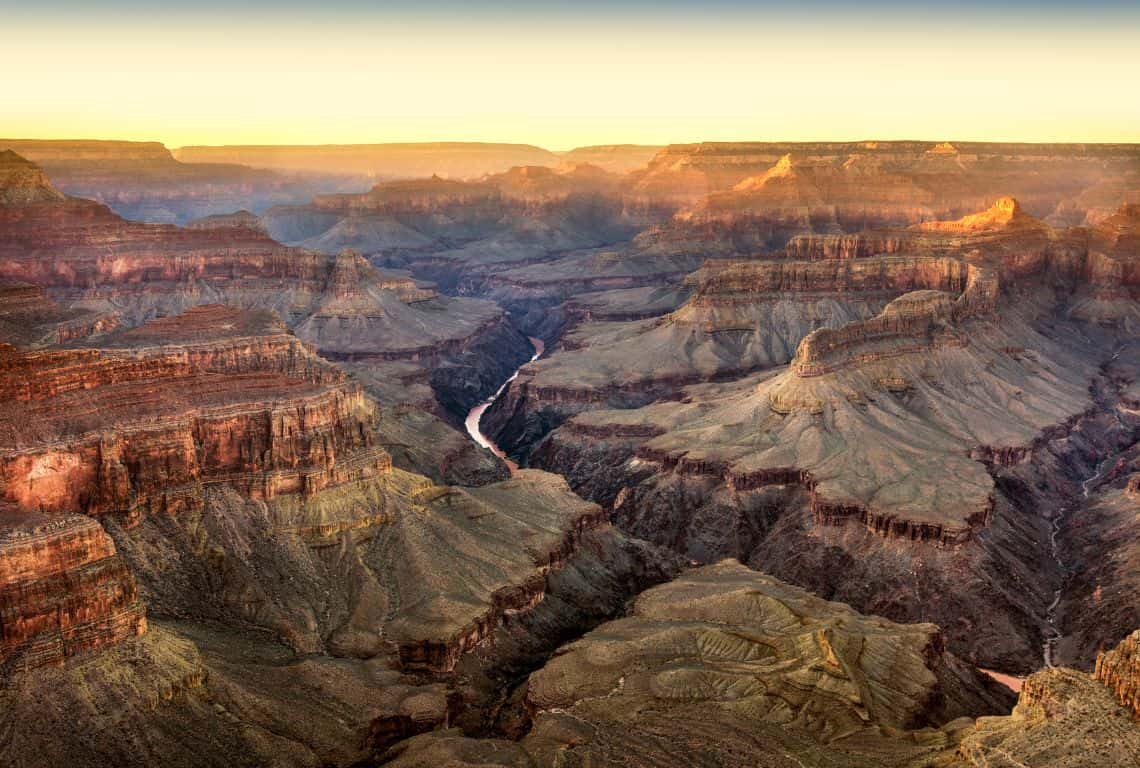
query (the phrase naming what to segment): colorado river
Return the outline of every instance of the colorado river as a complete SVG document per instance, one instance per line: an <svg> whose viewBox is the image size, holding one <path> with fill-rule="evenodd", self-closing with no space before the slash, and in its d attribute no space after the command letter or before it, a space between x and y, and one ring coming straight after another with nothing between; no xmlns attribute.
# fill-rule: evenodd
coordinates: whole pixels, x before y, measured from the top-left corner
<svg viewBox="0 0 1140 768"><path fill-rule="evenodd" d="M470 410L465 420L465 426L472 439L481 446L490 450L506 463L512 475L518 470L517 464L508 458L505 452L498 447L494 442L481 432L479 424L483 414L517 377L522 366L520 366L496 391L492 396L480 403ZM528 337L535 349L535 352L528 362L536 360L543 354L545 345L543 341L535 337Z"/></svg>
<svg viewBox="0 0 1140 768"><path fill-rule="evenodd" d="M1063 509L1053 518L1050 536L1051 553L1062 574L1062 583L1054 592L1054 597L1046 612L1046 619L1048 627L1043 648L1044 663L1046 667L1054 667L1055 645L1062 637L1057 621L1057 613L1063 595L1064 581L1069 576L1069 569L1066 563L1062 560L1057 539L1069 513L1073 511L1072 506ZM1084 480L1081 485L1082 497L1085 502L1089 500L1093 485L1101 480L1113 463L1113 456L1110 455L1097 465L1092 476ZM1109 360L1102 366L1102 370L1113 361L1117 360L1126 345L1122 344L1114 352ZM1118 408L1114 405L1111 411L1118 425L1124 428Z"/></svg>

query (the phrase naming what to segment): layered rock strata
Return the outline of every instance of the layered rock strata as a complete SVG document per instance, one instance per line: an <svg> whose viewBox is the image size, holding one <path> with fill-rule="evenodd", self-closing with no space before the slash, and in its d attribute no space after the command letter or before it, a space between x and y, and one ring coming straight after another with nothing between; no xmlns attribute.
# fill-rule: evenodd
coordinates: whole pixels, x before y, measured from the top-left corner
<svg viewBox="0 0 1140 768"><path fill-rule="evenodd" d="M62 344L105 333L117 327L119 320L117 315L81 309L65 309L48 298L41 289L30 284L0 278L0 343L23 347L35 347Z"/></svg>
<svg viewBox="0 0 1140 768"><path fill-rule="evenodd" d="M563 473L585 497L613 506L615 522L629 532L672 547L699 561L732 554L793 581L902 621L933 617L945 626L954 648L973 659L1024 669L1031 661L1048 591L993 594L993 571L1013 568L1022 579L1050 566L1037 542L1045 538L1045 521L1022 515L992 477L1003 465L1025 461L1038 445L1069 430L1075 417L1092 407L1083 370L1093 364L1074 329L1048 338L1033 322L1048 305L1048 294L1024 293L1013 311L995 304L991 283L981 271L960 296L924 291L903 295L874 320L856 322L840 332L818 331L802 342L796 360L784 371L685 389L679 402L661 402L634 410L586 412L575 417L540 443L531 463ZM1002 642L981 641L977 626L1003 623ZM854 569L858 591L826 574ZM915 573L916 583L899 584L899 570ZM944 595L936 601L923 596L930 589Z"/></svg>
<svg viewBox="0 0 1140 768"><path fill-rule="evenodd" d="M1131 711L1136 718L1140 720L1140 629L1124 639L1116 648L1101 653L1097 659L1094 675L1097 680L1105 684L1115 695L1120 704Z"/></svg>
<svg viewBox="0 0 1140 768"><path fill-rule="evenodd" d="M117 315L124 325L134 325L157 316L173 315L200 304L223 303L248 309L270 309L327 357L365 365L374 380L405 378L389 370L390 364L408 362L426 394L420 404L431 402L434 389L454 419L497 387L499 368L510 368L529 357L527 340L512 328L503 311L488 301L445 297L403 273L377 271L357 253L349 251L330 256L283 246L251 226L200 226L186 229L124 221L102 205L74 198L57 199L58 194L43 178L21 177L28 201L0 206L0 277L36 284L68 309L79 307ZM449 368L461 384L457 395L430 379L428 369ZM501 349L499 359L478 354L483 345ZM28 196L37 189L50 196L43 199Z"/></svg>
<svg viewBox="0 0 1140 768"><path fill-rule="evenodd" d="M914 229L846 236L841 244L822 236L805 237L774 259L711 260L684 280L690 296L678 309L652 320L583 323L566 333L558 348L524 371L489 415L489 430L507 450L524 457L537 438L572 414L600 406L636 407L664 397L675 397L680 386L735 377L790 361L802 339L815 332L817 341L804 353L805 365L820 348L843 343L845 335L875 335L874 326L898 324L898 314L874 318L890 301L909 291L930 290L950 293L961 316L986 312L995 303L1001 283L1079 281L1085 253L1078 239L1062 240L1049 227L1025 213L1014 199L1004 198L985 211L955 222L941 222Z"/></svg>
<svg viewBox="0 0 1140 768"><path fill-rule="evenodd" d="M0 673L11 674L16 670L63 663L68 658L116 644L146 632L145 612L133 577L100 524L82 515L51 516L4 504L0 508L0 615L4 619L0 636Z"/></svg>
<svg viewBox="0 0 1140 768"><path fill-rule="evenodd" d="M354 477L387 471L391 460L374 444L370 424L373 408L360 389L320 362L279 324L219 307L200 310L190 319L211 326L229 319L236 335L211 342L185 343L192 332L167 338L169 344L150 347L24 351L3 349L3 456L0 467L5 499L23 506L54 512L101 514L172 510L193 502L195 485L227 482L255 496L270 498L279 493L310 492ZM125 333L119 342L162 336L168 322L158 321L160 327ZM258 324L278 335L237 335Z"/></svg>
<svg viewBox="0 0 1140 768"><path fill-rule="evenodd" d="M592 764L652 765L664 761L703 761L719 765L754 765L758 760L776 765L905 765L951 747L970 722L956 717L1001 712L1008 696L943 650L940 636L932 625L900 626L827 602L734 563L727 562L687 572L678 580L641 594L627 617L601 626L567 648L529 678L525 696L535 724L521 741L473 740L445 731L414 738L390 751L393 765L468 764L512 765L570 759Z"/></svg>

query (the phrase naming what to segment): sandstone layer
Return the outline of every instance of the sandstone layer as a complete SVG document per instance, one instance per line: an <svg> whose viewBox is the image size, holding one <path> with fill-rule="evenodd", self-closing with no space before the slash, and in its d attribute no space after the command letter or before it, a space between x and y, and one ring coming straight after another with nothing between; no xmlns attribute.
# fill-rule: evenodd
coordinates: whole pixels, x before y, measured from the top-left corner
<svg viewBox="0 0 1140 768"><path fill-rule="evenodd" d="M0 615L4 620L0 636L0 673L7 674L40 666L62 664L65 659L124 641L146 632L145 610L139 597L135 580L99 523L82 515L53 516L5 504L0 506Z"/></svg>

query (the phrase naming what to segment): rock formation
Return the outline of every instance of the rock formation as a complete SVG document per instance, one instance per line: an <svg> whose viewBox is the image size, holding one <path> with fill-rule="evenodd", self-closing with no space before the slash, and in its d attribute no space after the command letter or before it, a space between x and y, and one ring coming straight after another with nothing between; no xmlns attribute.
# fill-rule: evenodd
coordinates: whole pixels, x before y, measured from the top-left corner
<svg viewBox="0 0 1140 768"><path fill-rule="evenodd" d="M13 151L42 167L57 186L67 194L96 200L107 205L118 214L132 220L171 223L185 223L201 217L246 208L260 212L273 205L304 202L317 193L363 188L367 181L328 175L309 174L302 178L232 164L215 163L196 165L178 162L164 146L155 142L59 140L20 140L0 139L0 150Z"/></svg>
<svg viewBox="0 0 1140 768"><path fill-rule="evenodd" d="M26 347L61 344L108 332L118 325L118 315L82 309L64 309L48 298L40 288L26 283L0 278L0 343Z"/></svg>
<svg viewBox="0 0 1140 768"><path fill-rule="evenodd" d="M10 150L0 150L0 205L12 206L48 202L61 202L65 197L54 188L40 168Z"/></svg>
<svg viewBox="0 0 1140 768"><path fill-rule="evenodd" d="M529 343L509 325L502 310L483 300L444 297L403 274L381 273L352 251L330 256L282 246L255 227L205 225L188 228L128 222L98 203L74 198L53 197L24 204L0 205L0 278L37 284L63 306L116 314L124 325L134 325L157 316L175 314L199 304L222 303L249 309L270 309L328 357L366 363L372 379L417 379L424 391L416 403L434 408L433 388L454 419L496 388L501 373L529 357ZM428 368L452 371L448 387L429 379ZM406 361L414 372L383 370L382 363ZM473 352L485 346L498 354L481 356Z"/></svg>
<svg viewBox="0 0 1140 768"><path fill-rule="evenodd" d="M1043 594L988 596L986 572L1009 560L1008 548L1030 547L1042 531L1016 512L993 478L994 468L1021 463L1052 435L1060 435L1089 407L1086 350L1047 337L1036 326L1037 313L1048 306L1049 293L1020 292L1017 307L1005 307L994 271L1002 262L959 264L954 279L961 293L923 290L902 295L875 317L807 335L787 370L682 391L680 402L661 402L630 411L591 410L575 417L538 446L531 463L563 473L586 496L613 507L615 521L628 531L677 548L696 560L736 555L796 582L851 601L857 607L905 621L933 617L946 628L953 648L980 663L1004 665L1033 646ZM814 537L828 542L818 557L859 563L858 594L824 573L834 568L802 554ZM900 601L897 572L911 569L926 586ZM1001 643L982 640L977 626L1008 620ZM959 591L964 596L911 602L927 589ZM1014 566L1028 577L1040 565L1032 554ZM950 614L965 620L972 629L960 635ZM942 554L917 554L932 545L952 550ZM853 525L861 532L826 531ZM907 541L905 548L874 540ZM1005 646L1011 633L1023 639Z"/></svg>
<svg viewBox="0 0 1140 768"><path fill-rule="evenodd" d="M1115 649L1102 652L1097 659L1094 677L1112 690L1121 705L1131 710L1135 717L1140 718L1140 629L1123 640Z"/></svg>
<svg viewBox="0 0 1140 768"><path fill-rule="evenodd" d="M0 507L0 614L3 618L3 631L0 635L0 674L47 665L61 664L68 658L121 642L146 632L145 612L133 576L98 522L82 515L49 515L3 503Z"/></svg>
<svg viewBox="0 0 1140 768"><path fill-rule="evenodd" d="M255 764L276 748L291 761L346 764L367 758L375 749L446 722L475 691L464 689L452 670L476 646L488 653L507 624L536 647L551 643L548 628L611 616L629 593L676 570L674 559L626 540L608 525L600 508L573 495L562 479L535 470L476 488L445 487L391 466L378 407L359 386L292 334L271 314L210 305L89 340L82 346L3 350L0 461L0 601L5 619L0 654L3 749L19 763L67 747L77 764L140 764L158 755L176 758L185 739L195 741L192 764L232 764L233 749ZM121 718L145 737L146 749L117 729L103 728L100 713L114 699ZM573 607L574 592L593 581L609 613ZM298 684L336 712L310 709L295 694ZM56 724L56 730L10 726L31 721ZM74 725L59 731L57 718L66 709ZM543 621L519 630L540 605ZM145 636L144 603L157 622Z"/></svg>
<svg viewBox="0 0 1140 768"><path fill-rule="evenodd" d="M871 232L836 239L826 236L802 237L772 259L711 260L684 279L691 292L684 305L658 318L624 323L588 322L564 334L560 349L527 368L487 418L501 445L521 455L547 431L575 413L597 406L630 407L677 395L680 386L742 375L790 361L802 339L814 332L834 343L837 334L855 334L853 321L869 320L892 300L911 290L933 290L965 295L957 312L977 312L993 304L1000 280L1030 279L1053 271L1071 278L1079 272L1080 256L1061 244L1050 228L1020 211L1016 201L1006 200L977 216L965 231L956 222L924 229ZM803 351L810 358L818 345Z"/></svg>
<svg viewBox="0 0 1140 768"><path fill-rule="evenodd" d="M654 765L663 762L700 762L719 765L903 765L950 748L972 721L958 717L1001 712L1009 695L943 650L938 630L930 625L898 625L827 602L735 563L726 562L687 572L676 581L641 594L627 617L602 626L569 646L528 680L526 702L535 724L521 742L477 741L446 731L418 737L394 748L389 754L396 766L551 764L558 756L588 764Z"/></svg>

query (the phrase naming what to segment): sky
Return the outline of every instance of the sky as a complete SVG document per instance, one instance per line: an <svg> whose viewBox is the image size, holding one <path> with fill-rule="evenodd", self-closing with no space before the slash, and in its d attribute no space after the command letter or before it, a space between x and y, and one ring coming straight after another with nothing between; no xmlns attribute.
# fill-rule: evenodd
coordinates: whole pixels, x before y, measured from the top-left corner
<svg viewBox="0 0 1140 768"><path fill-rule="evenodd" d="M171 147L195 144L300 144L429 141L501 141L537 144L553 150L600 143L660 144L689 141L917 139L1140 142L1140 2L935 2L879 0L852 4L809 0L791 3L714 0L699 3L622 1L458 3L423 0L416 2L143 2L139 0L0 2L0 135L9 138L108 138L161 141Z"/></svg>

